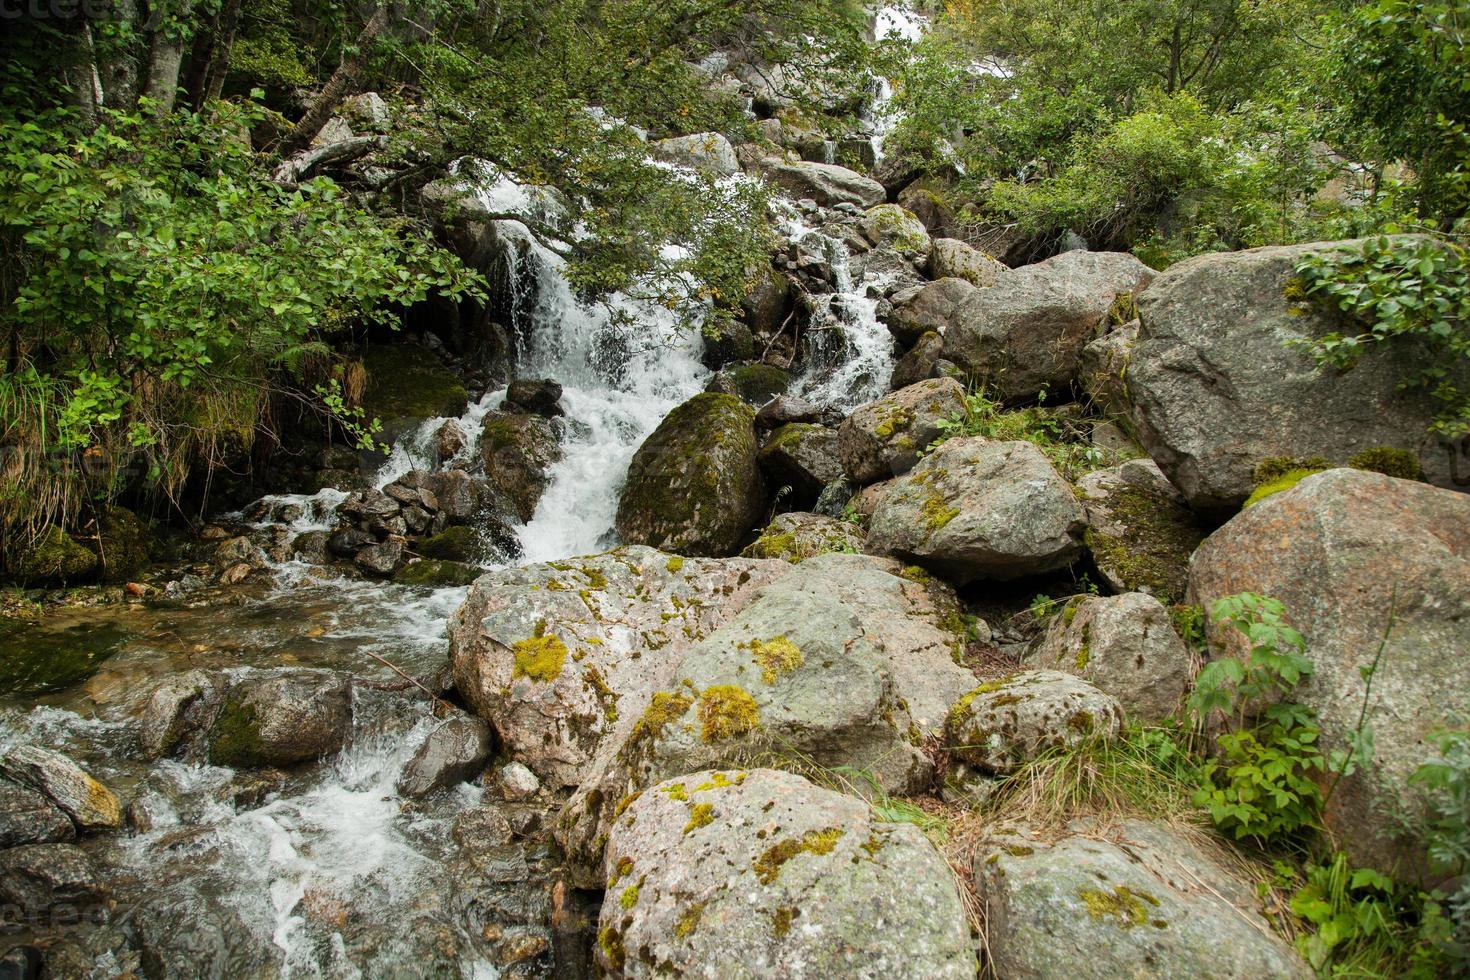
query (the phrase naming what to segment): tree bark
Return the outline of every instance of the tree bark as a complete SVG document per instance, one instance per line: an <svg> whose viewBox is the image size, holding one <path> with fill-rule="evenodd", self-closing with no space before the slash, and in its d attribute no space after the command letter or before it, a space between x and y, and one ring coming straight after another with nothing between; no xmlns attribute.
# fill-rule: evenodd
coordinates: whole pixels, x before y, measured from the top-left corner
<svg viewBox="0 0 1470 980"><path fill-rule="evenodd" d="M65 70L66 81L75 108L86 131L91 132L97 126L102 95L96 60L96 53L92 38L91 27L85 18L77 17L76 22L75 48Z"/></svg>
<svg viewBox="0 0 1470 980"><path fill-rule="evenodd" d="M154 102L154 112L161 115L171 112L176 102L180 71L185 50L192 37L189 22L194 0L180 0L177 10L172 17L155 26L151 38L147 80L142 95Z"/></svg>
<svg viewBox="0 0 1470 980"><path fill-rule="evenodd" d="M384 3L378 7L357 38L354 52L344 59L316 97L312 100L303 116L283 141L280 150L283 157L290 157L306 147L325 125L339 102L351 92L357 83L375 40L388 26L390 18L388 3Z"/></svg>
<svg viewBox="0 0 1470 980"><path fill-rule="evenodd" d="M135 51L117 40L112 40L98 45L98 74L103 95L101 103L113 109L128 110L136 104L139 66ZM136 0L115 0L110 17L120 25L122 31L142 31Z"/></svg>

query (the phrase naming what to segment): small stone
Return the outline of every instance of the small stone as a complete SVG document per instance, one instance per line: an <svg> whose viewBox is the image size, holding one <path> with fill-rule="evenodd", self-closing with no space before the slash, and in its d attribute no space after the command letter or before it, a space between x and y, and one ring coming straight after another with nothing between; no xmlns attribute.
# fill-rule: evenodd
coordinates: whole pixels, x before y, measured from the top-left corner
<svg viewBox="0 0 1470 980"><path fill-rule="evenodd" d="M39 791L65 812L80 830L121 827L122 812L118 797L66 755L33 745L21 745L10 750L0 761L0 774L15 783Z"/></svg>
<svg viewBox="0 0 1470 980"><path fill-rule="evenodd" d="M540 788L540 781L530 769L520 762L511 762L497 771L494 778L496 787L505 799L516 801L523 800L536 794Z"/></svg>
<svg viewBox="0 0 1470 980"><path fill-rule="evenodd" d="M8 780L0 780L0 849L39 843L57 843L72 840L76 835L75 826L67 815L39 791Z"/></svg>
<svg viewBox="0 0 1470 980"><path fill-rule="evenodd" d="M478 718L462 714L456 714L443 722L432 731L407 765L398 782L398 790L402 795L413 798L425 796L437 789L449 787L473 778L483 770L492 748L491 730L487 723Z"/></svg>

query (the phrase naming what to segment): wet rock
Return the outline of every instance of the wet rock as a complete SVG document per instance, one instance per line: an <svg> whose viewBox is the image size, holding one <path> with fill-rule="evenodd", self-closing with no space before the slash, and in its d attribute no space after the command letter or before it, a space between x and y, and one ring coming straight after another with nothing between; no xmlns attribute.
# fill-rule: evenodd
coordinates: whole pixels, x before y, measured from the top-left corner
<svg viewBox="0 0 1470 980"><path fill-rule="evenodd" d="M758 465L753 409L730 395L700 394L674 409L640 447L634 457L620 497L616 526L621 540L694 555L725 555L733 553L748 530L756 523L765 504L766 493Z"/></svg>
<svg viewBox="0 0 1470 980"><path fill-rule="evenodd" d="M221 585L230 586L240 583L252 575L257 569L256 565L246 562L241 562L226 567L219 573L217 580Z"/></svg>
<svg viewBox="0 0 1470 980"><path fill-rule="evenodd" d="M18 911L22 917L41 917L61 915L68 911L74 914L82 908L104 902L108 892L95 865L86 852L71 844L51 843L22 845L0 852L0 905Z"/></svg>
<svg viewBox="0 0 1470 980"><path fill-rule="evenodd" d="M1009 267L987 254L977 250L962 241L950 238L937 238L933 242L929 257L928 272L931 279L938 280L949 278L962 279L977 287L992 287L1009 273Z"/></svg>
<svg viewBox="0 0 1470 980"><path fill-rule="evenodd" d="M1052 619L1049 629L1027 659L1028 665L1073 674L1115 698L1129 718L1153 724L1178 713L1193 675L1193 657L1175 631L1166 608L1150 595L1133 592L1111 597L1085 596L1072 600Z"/></svg>
<svg viewBox="0 0 1470 980"><path fill-rule="evenodd" d="M465 525L455 525L437 534L425 538L414 544L414 552L426 559L470 565L479 563L487 555L488 545L478 529Z"/></svg>
<svg viewBox="0 0 1470 980"><path fill-rule="evenodd" d="M836 431L821 425L805 423L790 423L772 432L760 450L758 460L768 486L778 490L788 486L791 492L784 499L787 506L808 506L813 503L827 484L843 475L842 465L838 458Z"/></svg>
<svg viewBox="0 0 1470 980"><path fill-rule="evenodd" d="M787 570L785 564L735 560L687 559L640 547L626 547L608 554L491 571L477 581L449 627L455 687L480 716L490 721L511 757L528 765L552 789L577 785L586 776L588 764L620 720L640 715L665 671L671 670L690 645L725 621L763 583Z"/></svg>
<svg viewBox="0 0 1470 980"><path fill-rule="evenodd" d="M877 499L868 527L869 550L917 563L961 585L976 579L1001 581L1037 575L1068 566L1080 553L1085 516L1070 487L1036 446L1028 442L992 442L975 436L946 440L910 472L889 484Z"/></svg>
<svg viewBox="0 0 1470 980"><path fill-rule="evenodd" d="M151 760L174 754L191 757L201 754L205 746L200 736L211 726L227 687L227 680L221 675L195 670L165 678L153 690L148 699L141 722L139 736L144 755Z"/></svg>
<svg viewBox="0 0 1470 980"><path fill-rule="evenodd" d="M1050 670L1032 670L982 684L965 695L952 708L945 728L951 754L985 771L997 774L1010 774L1041 754L1095 737L1117 735L1124 715L1117 700L1074 676Z"/></svg>
<svg viewBox="0 0 1470 980"><path fill-rule="evenodd" d="M755 341L751 328L743 321L727 318L712 317L701 329L701 362L714 371L736 362L748 361L756 355Z"/></svg>
<svg viewBox="0 0 1470 980"><path fill-rule="evenodd" d="M442 465L460 454L468 442L468 435L456 420L448 420L436 430L433 439L433 445L436 462Z"/></svg>
<svg viewBox="0 0 1470 980"><path fill-rule="evenodd" d="M326 542L327 549L332 555L342 558L351 558L361 549L370 545L377 543L377 538L368 532L355 527L348 526L339 528L331 533Z"/></svg>
<svg viewBox="0 0 1470 980"><path fill-rule="evenodd" d="M363 353L363 364L367 372L367 383L363 398L363 410L368 417L382 419L388 439L420 420L439 417L454 418L464 415L468 404L468 394L459 378L435 355L420 345L410 342L372 345Z"/></svg>
<svg viewBox="0 0 1470 980"><path fill-rule="evenodd" d="M17 784L38 791L63 811L82 830L116 828L121 826L122 812L118 797L66 755L34 745L20 745L9 750L0 760L0 775Z"/></svg>
<svg viewBox="0 0 1470 980"><path fill-rule="evenodd" d="M496 412L485 415L480 446L487 479L505 495L513 505L517 517L524 523L532 519L537 505L549 481L548 469L562 457L556 432L548 421L539 415Z"/></svg>
<svg viewBox="0 0 1470 980"><path fill-rule="evenodd" d="M1083 348L1114 320L1121 322L1131 316L1132 298L1152 280L1153 272L1130 254L1075 251L1013 271L988 288L961 290L943 333L945 358L956 363L968 376L1005 401L1028 399L1044 389L1060 389L1070 384L1079 372Z"/></svg>
<svg viewBox="0 0 1470 980"><path fill-rule="evenodd" d="M850 502L859 489L853 482L844 477L827 484L813 508L813 512L822 516L842 518Z"/></svg>
<svg viewBox="0 0 1470 980"><path fill-rule="evenodd" d="M965 412L964 389L958 382L947 378L921 382L859 407L838 429L838 452L847 475L858 484L865 484L905 472L917 462L920 454L941 433L938 423Z"/></svg>
<svg viewBox="0 0 1470 980"><path fill-rule="evenodd" d="M922 585L897 578L884 563L862 556L832 554L809 559L761 589L753 600L723 626L689 649L641 715L620 727L620 740L609 740L595 763L599 773L579 787L562 814L562 842L578 862L589 863L616 817L619 802L661 779L758 755L863 772L889 794L917 792L934 778L933 760L921 749L926 735L938 735L945 710L975 679L951 659L960 642Z"/></svg>
<svg viewBox="0 0 1470 980"><path fill-rule="evenodd" d="M451 470L424 476L423 485L434 494L439 512L447 518L450 524L458 525L466 523L478 516L487 506L491 493L485 481L458 470Z"/></svg>
<svg viewBox="0 0 1470 980"><path fill-rule="evenodd" d="M482 805L462 812L455 817L451 830L451 837L462 850L475 852L512 843L513 834L510 823L498 807Z"/></svg>
<svg viewBox="0 0 1470 980"><path fill-rule="evenodd" d="M384 541L360 549L354 557L354 561L358 568L371 575L384 578L391 577L404 561L405 555L405 544L402 537L394 536Z"/></svg>
<svg viewBox="0 0 1470 980"><path fill-rule="evenodd" d="M29 844L66 842L75 838L76 829L68 815L43 794L35 789L0 778L0 850Z"/></svg>
<svg viewBox="0 0 1470 980"><path fill-rule="evenodd" d="M492 749L492 735L488 724L478 718L456 713L433 729L405 768L397 783L397 789L401 795L412 798L425 796L437 789L450 787L474 778L483 770Z"/></svg>
<svg viewBox="0 0 1470 980"><path fill-rule="evenodd" d="M942 337L937 333L931 331L924 334L915 341L912 347L896 364L890 381L890 389L898 390L914 385L934 377L941 359L943 342Z"/></svg>
<svg viewBox="0 0 1470 980"><path fill-rule="evenodd" d="M827 553L846 553L861 554L864 550L865 536L861 528L854 524L818 514L791 512L776 517L762 532L758 539L741 553L746 557L768 559L781 559L795 563Z"/></svg>
<svg viewBox="0 0 1470 980"><path fill-rule="evenodd" d="M337 752L346 740L351 721L351 705L347 681L329 672L301 670L262 676L251 676L238 682L227 694L209 732L209 758L214 764L242 768L291 765Z"/></svg>
<svg viewBox="0 0 1470 980"><path fill-rule="evenodd" d="M520 762L511 762L497 770L494 779L494 785L503 798L513 801L525 800L535 795L540 790L540 782L533 771Z"/></svg>
<svg viewBox="0 0 1470 980"><path fill-rule="evenodd" d="M351 521L364 526L373 521L391 518L397 515L401 509L401 503L381 490L367 489L355 492L347 497L339 507L339 513Z"/></svg>
<svg viewBox="0 0 1470 980"><path fill-rule="evenodd" d="M820 205L829 207L845 201L866 208L884 202L887 193L881 184L854 171L839 166L808 162L794 163L778 163L768 171L768 177L773 183L789 192L796 198L810 198Z"/></svg>
<svg viewBox="0 0 1470 980"><path fill-rule="evenodd" d="M318 565L328 564L333 553L330 546L331 535L325 531L318 530L303 532L295 537L291 545L293 555L300 560L309 564Z"/></svg>
<svg viewBox="0 0 1470 980"><path fill-rule="evenodd" d="M1356 731L1365 693L1361 671L1377 665L1365 721L1374 734L1374 760L1337 784L1325 815L1327 826L1357 866L1392 869L1407 878L1422 870L1425 841L1411 828L1424 827L1422 799L1409 778L1425 757L1425 734L1444 723L1447 712L1470 699L1470 563L1470 495L1351 469L1334 469L1311 477L1246 509L1204 541L1190 566L1190 600L1208 609L1219 598L1248 590L1278 599L1286 606L1288 622L1302 633L1315 672L1293 694L1293 699L1316 711L1323 752L1347 748L1347 736ZM1209 630L1213 656L1246 654L1242 636L1213 625Z"/></svg>
<svg viewBox="0 0 1470 980"><path fill-rule="evenodd" d="M483 572L480 568L459 562L430 559L416 559L400 568L393 576L394 581L401 584L429 586L439 588L465 586L473 583Z"/></svg>
<svg viewBox="0 0 1470 980"><path fill-rule="evenodd" d="M789 373L779 368L765 364L748 364L718 372L707 385L707 392L733 395L755 407L762 407L789 389L791 381Z"/></svg>
<svg viewBox="0 0 1470 980"><path fill-rule="evenodd" d="M211 561L215 568L222 569L238 564L244 564L254 567L260 567L264 561L264 557L259 548L247 537L242 535L231 538L220 543L213 551Z"/></svg>
<svg viewBox="0 0 1470 980"><path fill-rule="evenodd" d="M513 413L527 413L549 418L559 417L565 414L560 405L563 388L561 384L551 379L520 379L509 383L505 401L505 411Z"/></svg>
<svg viewBox="0 0 1470 980"><path fill-rule="evenodd" d="M162 980L187 980L199 977L233 976L266 977L282 974L284 954L275 944L261 941L241 912L193 881L185 878L169 881L168 886L147 893L130 918L141 953L141 962L145 976Z"/></svg>
<svg viewBox="0 0 1470 980"><path fill-rule="evenodd" d="M95 575L99 566L97 556L65 533L60 527L53 525L48 528L12 562L9 572L20 583L30 585L65 584L82 581Z"/></svg>
<svg viewBox="0 0 1470 980"><path fill-rule="evenodd" d="M1020 978L1076 977L1097 980L1146 972L1152 976L1254 980L1259 977L1309 978L1313 973L1261 913L1253 883L1236 877L1221 854L1162 824L1128 820L1111 841L1085 832L1055 840L1053 835L999 832L982 842L973 855L973 879L984 910L989 953L998 976Z"/></svg>
<svg viewBox="0 0 1470 980"><path fill-rule="evenodd" d="M761 336L773 334L782 327L791 308L792 294L791 283L787 277L769 265L764 264L756 267L750 274L745 295L741 300L742 318L754 333Z"/></svg>
<svg viewBox="0 0 1470 980"><path fill-rule="evenodd" d="M1294 266L1309 255L1356 243L1326 243L1204 255L1173 266L1139 297L1140 330L1128 360L1127 387L1140 442L1195 509L1227 515L1252 493L1254 466L1267 457L1324 457L1340 465L1361 450L1385 446L1413 451L1430 482L1453 487L1455 456L1427 430L1439 407L1425 388L1400 386L1402 380L1415 377L1432 356L1409 341L1374 347L1348 372L1318 370L1311 354L1291 342L1358 330L1301 295Z"/></svg>
<svg viewBox="0 0 1470 980"><path fill-rule="evenodd" d="M1182 601L1186 590L1189 558L1205 536L1205 531L1180 494L1151 460L1143 459L1087 474L1078 481L1078 494L1086 510L1088 523L1085 539L1099 573L1113 590L1146 592L1169 604Z"/></svg>
<svg viewBox="0 0 1470 980"><path fill-rule="evenodd" d="M792 423L840 424L841 415L828 408L821 407L794 396L780 395L761 408L756 415L757 429L773 430Z"/></svg>
<svg viewBox="0 0 1470 980"><path fill-rule="evenodd" d="M744 974L762 977L886 976L972 978L976 968L964 910L947 863L915 826L880 821L863 801L815 787L799 776L759 768L752 771L702 771L651 788L630 805L610 834L602 875L608 884L599 921L598 962L610 974L637 977L664 975L723 976L735 955Z"/></svg>
<svg viewBox="0 0 1470 980"><path fill-rule="evenodd" d="M650 144L650 151L656 159L679 165L725 176L741 173L741 167L733 146L725 136L717 132L706 132L657 140Z"/></svg>
<svg viewBox="0 0 1470 980"><path fill-rule="evenodd" d="M869 209L858 221L858 230L871 245L889 247L907 260L921 265L928 260L932 246L928 232L922 221L897 204L879 204Z"/></svg>

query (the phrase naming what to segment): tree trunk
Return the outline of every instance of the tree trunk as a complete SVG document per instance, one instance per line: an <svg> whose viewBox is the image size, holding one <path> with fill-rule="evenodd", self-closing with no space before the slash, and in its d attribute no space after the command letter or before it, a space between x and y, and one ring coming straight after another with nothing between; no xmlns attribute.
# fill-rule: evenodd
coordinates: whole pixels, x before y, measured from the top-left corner
<svg viewBox="0 0 1470 980"><path fill-rule="evenodd" d="M103 95L102 103L108 107L125 111L135 106L138 87L138 60L134 50L113 39L98 43L98 74ZM143 25L139 22L137 0L115 0L109 19L116 21L122 32L132 31L141 33Z"/></svg>
<svg viewBox="0 0 1470 980"><path fill-rule="evenodd" d="M185 50L192 36L188 22L194 0L181 0L173 17L155 26L152 36L147 78L143 96L153 101L155 113L162 115L171 112L176 102L180 70Z"/></svg>
<svg viewBox="0 0 1470 980"><path fill-rule="evenodd" d="M90 24L84 18L78 17L75 24L76 28L75 47L65 69L65 77L73 104L86 131L90 132L97 127L102 94Z"/></svg>
<svg viewBox="0 0 1470 980"><path fill-rule="evenodd" d="M280 155L288 158L306 147L325 125L339 102L351 92L357 83L375 40L389 24L389 7L386 3L378 7L357 38L354 52L345 59L310 104L301 119L283 141Z"/></svg>
<svg viewBox="0 0 1470 980"><path fill-rule="evenodd" d="M190 59L191 69L185 86L195 110L201 110L206 103L219 99L228 71L229 61L239 23L241 0L226 0L221 10L216 14L207 30L199 32Z"/></svg>

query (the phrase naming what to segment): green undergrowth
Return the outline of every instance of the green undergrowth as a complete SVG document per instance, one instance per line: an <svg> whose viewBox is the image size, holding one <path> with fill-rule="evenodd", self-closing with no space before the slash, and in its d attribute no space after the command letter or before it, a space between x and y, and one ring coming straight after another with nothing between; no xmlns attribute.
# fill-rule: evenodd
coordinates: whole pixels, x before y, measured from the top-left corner
<svg viewBox="0 0 1470 980"><path fill-rule="evenodd" d="M955 437L978 436L998 441L1027 441L1038 447L1061 474L1073 481L1089 472L1121 461L1122 457L1090 443L1091 429L1098 420L1071 413L1061 408L1049 408L1042 404L1008 411L1001 401L989 398L983 389L970 392L965 399L965 411L937 423L940 433L927 449L931 452L946 441Z"/></svg>

